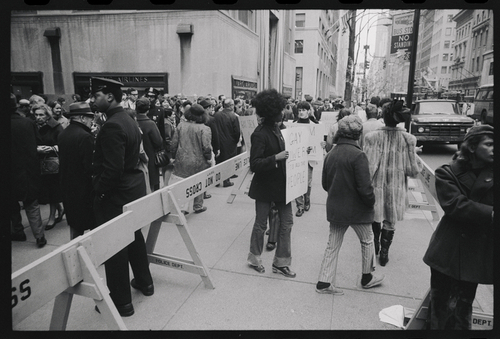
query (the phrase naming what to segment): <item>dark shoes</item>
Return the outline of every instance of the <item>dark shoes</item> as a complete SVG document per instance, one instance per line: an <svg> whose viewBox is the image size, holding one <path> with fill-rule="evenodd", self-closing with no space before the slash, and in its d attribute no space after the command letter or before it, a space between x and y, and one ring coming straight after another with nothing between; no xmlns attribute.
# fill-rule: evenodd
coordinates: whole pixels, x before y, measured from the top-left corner
<svg viewBox="0 0 500 339"><path fill-rule="evenodd" d="M207 208L208 207L204 206L202 208L194 210L194 213L201 213L207 210Z"/></svg>
<svg viewBox="0 0 500 339"><path fill-rule="evenodd" d="M62 221L62 219L65 213L65 212L64 208L61 214L61 212L58 212L59 215L58 216L55 220L55 224L56 224Z"/></svg>
<svg viewBox="0 0 500 339"><path fill-rule="evenodd" d="M46 231L51 229L54 228L57 222L55 220L54 223L50 224L47 224L45 227L45 229Z"/></svg>
<svg viewBox="0 0 500 339"><path fill-rule="evenodd" d="M44 247L47 243L46 239L43 235L41 238L37 238L36 241L37 246L40 248Z"/></svg>
<svg viewBox="0 0 500 339"><path fill-rule="evenodd" d="M234 185L234 183L232 182L228 181L223 183L223 187L229 187Z"/></svg>
<svg viewBox="0 0 500 339"><path fill-rule="evenodd" d="M297 218L298 217L301 217L303 215L304 211L303 209L298 209L296 213Z"/></svg>
<svg viewBox="0 0 500 339"><path fill-rule="evenodd" d="M234 174L236 175L233 175L229 178L233 178L233 179L238 177L238 175Z"/></svg>
<svg viewBox="0 0 500 339"><path fill-rule="evenodd" d="M209 194L205 192L204 195L204 199L210 199L212 196Z"/></svg>
<svg viewBox="0 0 500 339"><path fill-rule="evenodd" d="M385 277L384 275L380 276L373 275L372 278L367 284L363 285L362 284L362 288L367 289L377 286L381 284Z"/></svg>
<svg viewBox="0 0 500 339"><path fill-rule="evenodd" d="M121 317L128 317L133 315L134 314L134 310L132 302L127 304L119 306L117 304L116 307ZM99 314L101 313L99 309L96 304L95 308L95 312L96 310Z"/></svg>
<svg viewBox="0 0 500 339"><path fill-rule="evenodd" d="M139 290L146 296L150 296L154 294L154 284L152 284L148 286L143 287L138 285L135 280L135 278L131 280L131 286L135 289Z"/></svg>
<svg viewBox="0 0 500 339"><path fill-rule="evenodd" d="M11 241L26 241L27 239L26 235L23 231L22 233L12 233L11 236Z"/></svg>
<svg viewBox="0 0 500 339"><path fill-rule="evenodd" d="M256 266L254 265L248 265L252 268L259 273L264 273L265 271L265 269L263 265Z"/></svg>
<svg viewBox="0 0 500 339"><path fill-rule="evenodd" d="M305 203L304 209L305 211L309 211L310 209L310 201L309 203Z"/></svg>
<svg viewBox="0 0 500 339"><path fill-rule="evenodd" d="M276 243L268 242L266 246L266 250L269 251L271 251L275 249L276 247Z"/></svg>
<svg viewBox="0 0 500 339"><path fill-rule="evenodd" d="M278 267L273 264L272 269L273 273L278 273L284 275L285 277L294 278L296 277L296 273L290 270L288 266L280 267Z"/></svg>

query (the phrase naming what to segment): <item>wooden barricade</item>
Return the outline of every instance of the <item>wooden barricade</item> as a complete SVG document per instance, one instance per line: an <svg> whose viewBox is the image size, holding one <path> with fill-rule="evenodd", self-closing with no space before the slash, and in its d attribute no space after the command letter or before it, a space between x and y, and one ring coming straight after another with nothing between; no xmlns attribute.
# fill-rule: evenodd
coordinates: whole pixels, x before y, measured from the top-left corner
<svg viewBox="0 0 500 339"><path fill-rule="evenodd" d="M236 173L242 173L248 165L248 152L233 158L174 184L163 188L124 206L124 211L121 215L74 239L43 257L13 273L11 277L12 323L13 327L47 303L55 299L50 326L50 330L65 330L74 294L94 299L108 327L113 330L126 330L125 325L109 295L109 291L95 269L134 240L134 232L151 224L146 243L149 262L200 275L207 288L214 288L209 272L198 253L188 228L188 224L180 208L200 194ZM189 260L155 254L154 249L162 223L175 223L192 258Z"/></svg>

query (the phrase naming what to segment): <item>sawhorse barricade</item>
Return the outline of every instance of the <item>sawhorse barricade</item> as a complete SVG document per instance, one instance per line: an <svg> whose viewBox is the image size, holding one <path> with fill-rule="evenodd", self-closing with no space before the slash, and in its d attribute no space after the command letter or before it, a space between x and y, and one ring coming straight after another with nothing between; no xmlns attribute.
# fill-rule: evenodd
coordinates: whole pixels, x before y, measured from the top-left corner
<svg viewBox="0 0 500 339"><path fill-rule="evenodd" d="M418 160L423 164L423 170L419 173L418 178L422 185L424 190L425 197L423 197L424 201L418 208L429 210L432 212L433 218L436 221L440 219L435 203L438 200L435 188L435 176L434 171L417 156ZM418 308L414 313L412 317L409 321L406 327L407 330L418 330L425 329L427 315L430 299L430 290L427 292ZM472 312L472 329L477 329L488 330L493 329L493 315L479 312Z"/></svg>
<svg viewBox="0 0 500 339"><path fill-rule="evenodd" d="M434 221L440 220L440 216L436 204L435 181L434 172L421 158L417 156L417 160L423 164L423 169L418 175L417 179L409 178L409 182L408 189L411 192L419 192L422 198L422 202L409 202L408 207L413 209L426 210L430 211L432 215Z"/></svg>
<svg viewBox="0 0 500 339"><path fill-rule="evenodd" d="M49 330L65 330L74 294L94 299L110 330L127 330L125 325L109 295L109 290L95 269L133 241L135 231L151 224L146 243L149 262L200 275L206 288L215 288L208 270L197 252L188 228L188 224L181 210L181 206L191 201L196 196L235 174L243 172L248 165L248 152L233 158L174 184L163 188L124 206L124 212L120 215L64 245L12 274L12 327L16 325L47 303L55 299ZM189 260L155 254L154 249L162 222L175 223L192 258Z"/></svg>

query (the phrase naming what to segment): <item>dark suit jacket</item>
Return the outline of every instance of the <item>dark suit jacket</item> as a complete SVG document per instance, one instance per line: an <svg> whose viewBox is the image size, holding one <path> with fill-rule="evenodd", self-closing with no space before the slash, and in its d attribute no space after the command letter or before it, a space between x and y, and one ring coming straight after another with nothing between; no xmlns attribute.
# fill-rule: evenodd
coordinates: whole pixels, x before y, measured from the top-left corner
<svg viewBox="0 0 500 339"><path fill-rule="evenodd" d="M34 121L14 113L11 116L11 178L10 182L11 186L11 197L17 201L33 200L38 197L39 184L40 178L40 165L37 150L37 143L40 142L39 137L38 130Z"/></svg>
<svg viewBox="0 0 500 339"><path fill-rule="evenodd" d="M489 166L483 169L477 177L472 171L461 166L455 161L449 165L445 165L435 170L436 180L436 191L440 205L445 213L433 234L423 259L426 264L440 272L459 280L484 284L493 284L493 267L494 226L492 218L494 190L493 167Z"/></svg>
<svg viewBox="0 0 500 339"><path fill-rule="evenodd" d="M275 155L286 149L285 146L283 136L274 129L273 125L263 124L256 127L251 136L250 163L250 168L254 173L249 192L249 196L253 199L266 202L286 202L286 169L284 160L276 162Z"/></svg>
<svg viewBox="0 0 500 339"><path fill-rule="evenodd" d="M60 178L63 204L65 208L68 224L75 229L80 231L95 228L95 219L93 211L92 176L92 161L94 146L94 137L89 128L81 123L71 120L69 125L59 136Z"/></svg>
<svg viewBox="0 0 500 339"><path fill-rule="evenodd" d="M121 106L112 109L106 112L107 118L96 138L95 150L93 160L93 185L95 193L98 197L105 193L105 199L110 199L113 204L118 205L123 205L144 196L146 193L145 179L143 173L137 166L139 162L139 152L141 140L141 133L135 120L127 114Z"/></svg>
<svg viewBox="0 0 500 339"><path fill-rule="evenodd" d="M154 161L156 152L164 147L164 140L161 136L156 124L146 115L138 114L137 117L137 121L142 131L143 146L149 161L148 160L149 183L151 186L155 185L159 183L159 168L155 165Z"/></svg>
<svg viewBox="0 0 500 339"><path fill-rule="evenodd" d="M212 135L211 143L214 154L217 154L220 148L219 139L217 128L215 121L215 117L208 115L208 118L206 123L204 124L210 128Z"/></svg>
<svg viewBox="0 0 500 339"><path fill-rule="evenodd" d="M215 122L217 129L219 140L220 151L220 155L217 159L217 163L219 163L229 159L237 155L237 144L239 140L240 136L240 128L238 119L235 113L232 110L224 109L223 110L214 114Z"/></svg>
<svg viewBox="0 0 500 339"><path fill-rule="evenodd" d="M163 146L165 149L165 115L164 108L159 106L156 106L153 104L148 112L147 115L156 125L157 126L161 136L163 142Z"/></svg>

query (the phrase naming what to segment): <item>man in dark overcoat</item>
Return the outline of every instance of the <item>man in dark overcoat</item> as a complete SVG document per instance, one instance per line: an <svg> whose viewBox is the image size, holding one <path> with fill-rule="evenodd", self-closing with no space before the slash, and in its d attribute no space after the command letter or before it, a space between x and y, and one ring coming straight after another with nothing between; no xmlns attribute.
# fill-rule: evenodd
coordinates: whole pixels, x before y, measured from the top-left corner
<svg viewBox="0 0 500 339"><path fill-rule="evenodd" d="M19 201L23 201L23 206L38 247L43 247L47 243L44 234L44 229L37 198L38 194L40 175L40 165L37 152L37 139L40 139L37 128L34 121L28 118L23 117L16 112L17 102L15 95L11 94L10 98L11 110L11 187L10 202L11 240L18 241L26 241L26 236L20 212Z"/></svg>
<svg viewBox="0 0 500 339"><path fill-rule="evenodd" d="M94 146L94 137L91 131L94 115L88 103L82 102L70 103L68 115L70 122L68 126L59 136L60 177L63 203L65 207L68 225L70 226L70 237L73 239L83 234L86 229L93 229L96 225L93 209L92 180L92 161Z"/></svg>
<svg viewBox="0 0 500 339"><path fill-rule="evenodd" d="M217 164L221 163L237 155L237 146L241 133L238 119L234 111L234 101L231 99L225 99L223 103L223 110L215 113L214 116L219 138L220 154L216 160ZM235 185L229 179L225 179L223 185L225 187Z"/></svg>
<svg viewBox="0 0 500 339"><path fill-rule="evenodd" d="M141 138L141 133L137 124L132 117L128 115L120 104L122 96L121 83L116 81L102 78L91 78L91 86L95 99L95 104L100 112L105 112L107 119L97 136L93 161L93 186L95 194L94 209L97 224L100 225L121 214L124 205L146 195L146 186L144 174L138 167ZM130 283L135 289L139 289L143 294L148 296L154 294L154 287L149 266L144 238L140 229L135 232L135 240L105 262L106 278L111 298L122 316L131 316L134 312L129 284L129 261L134 273L134 278Z"/></svg>

